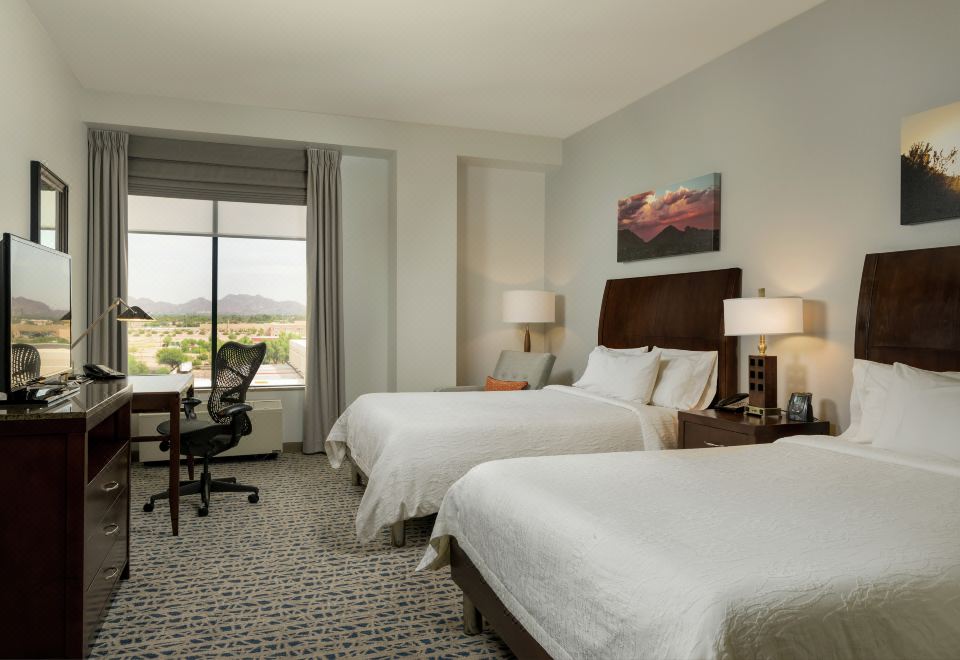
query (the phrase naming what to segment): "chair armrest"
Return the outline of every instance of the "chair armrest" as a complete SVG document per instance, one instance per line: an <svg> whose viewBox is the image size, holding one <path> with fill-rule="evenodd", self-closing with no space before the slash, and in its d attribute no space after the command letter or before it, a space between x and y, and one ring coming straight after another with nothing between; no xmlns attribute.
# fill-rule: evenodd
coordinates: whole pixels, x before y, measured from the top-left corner
<svg viewBox="0 0 960 660"><path fill-rule="evenodd" d="M200 399L193 397L187 397L181 400L182 408L185 416L189 419L195 419L196 417L195 408L203 403Z"/></svg>
<svg viewBox="0 0 960 660"><path fill-rule="evenodd" d="M485 387L481 385L477 385L475 386L457 386L436 388L434 391L437 392L467 392L484 391Z"/></svg>
<svg viewBox="0 0 960 660"><path fill-rule="evenodd" d="M220 415L231 416L231 421L230 425L234 434L239 434L240 430L239 426L241 422L241 414L253 410L251 405L244 403L235 403L220 411Z"/></svg>

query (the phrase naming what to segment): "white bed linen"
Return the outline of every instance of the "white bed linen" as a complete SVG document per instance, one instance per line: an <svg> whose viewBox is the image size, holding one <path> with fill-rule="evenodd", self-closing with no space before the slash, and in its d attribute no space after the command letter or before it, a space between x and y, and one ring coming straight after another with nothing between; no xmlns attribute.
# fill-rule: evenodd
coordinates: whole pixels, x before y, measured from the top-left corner
<svg viewBox="0 0 960 660"><path fill-rule="evenodd" d="M438 568L448 562L449 537L455 537L501 600L551 655L558 658L956 658L960 638L960 462L924 460L822 436L785 439L771 445L663 452L519 459L487 463L472 470L450 489L442 505L422 567Z"/></svg>
<svg viewBox="0 0 960 660"><path fill-rule="evenodd" d="M340 467L348 447L352 458L369 479L357 515L357 534L362 542L373 540L382 527L409 518L436 513L448 488L475 465L491 460L521 456L647 450L677 447L677 411L669 409L635 405L569 387L550 386L542 390L511 392L447 392L368 394L358 398L340 417L326 440L327 457L335 468Z"/></svg>

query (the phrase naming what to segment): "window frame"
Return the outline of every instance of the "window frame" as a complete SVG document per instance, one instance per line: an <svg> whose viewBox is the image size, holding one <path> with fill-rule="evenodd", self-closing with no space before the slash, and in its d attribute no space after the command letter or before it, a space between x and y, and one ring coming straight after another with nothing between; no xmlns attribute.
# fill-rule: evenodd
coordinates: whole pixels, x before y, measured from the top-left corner
<svg viewBox="0 0 960 660"><path fill-rule="evenodd" d="M218 311L217 307L219 291L219 238L288 241L306 243L306 237L302 238L282 236L224 233L219 233L219 205L223 200L202 200L212 202L212 231L186 233L181 231L176 231L128 229L126 234L192 237L211 238L211 265L212 269L211 286L211 345L210 356L211 383L209 387L197 386L196 390L205 391L211 389L216 380L216 363L215 358L218 348ZM250 389L263 390L301 390L305 388L305 378L303 383L295 383L258 385L251 383ZM162 199L178 199L172 197L150 196ZM289 206L305 206L289 204ZM149 195L135 195L144 197Z"/></svg>

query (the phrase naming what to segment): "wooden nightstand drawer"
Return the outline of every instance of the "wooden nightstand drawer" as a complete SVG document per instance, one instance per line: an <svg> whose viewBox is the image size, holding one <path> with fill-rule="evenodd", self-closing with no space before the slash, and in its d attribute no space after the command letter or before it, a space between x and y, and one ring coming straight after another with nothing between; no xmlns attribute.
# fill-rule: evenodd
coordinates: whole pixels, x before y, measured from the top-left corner
<svg viewBox="0 0 960 660"><path fill-rule="evenodd" d="M750 434L738 433L688 422L683 425L683 440L682 449L720 447L755 444L754 437Z"/></svg>
<svg viewBox="0 0 960 660"><path fill-rule="evenodd" d="M829 423L824 421L816 422L796 422L787 420L784 416L770 415L763 417L753 417L738 413L715 410L680 411L678 415L679 436L678 447L684 449L738 446L773 442L777 439L794 435L829 434Z"/></svg>

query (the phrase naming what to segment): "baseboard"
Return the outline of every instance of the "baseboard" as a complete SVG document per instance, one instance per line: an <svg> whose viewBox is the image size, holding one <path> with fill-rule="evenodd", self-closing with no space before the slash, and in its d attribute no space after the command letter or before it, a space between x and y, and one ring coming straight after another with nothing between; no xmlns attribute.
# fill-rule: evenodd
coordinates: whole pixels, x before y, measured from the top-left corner
<svg viewBox="0 0 960 660"><path fill-rule="evenodd" d="M302 442L284 442L282 448L284 453L302 453Z"/></svg>

